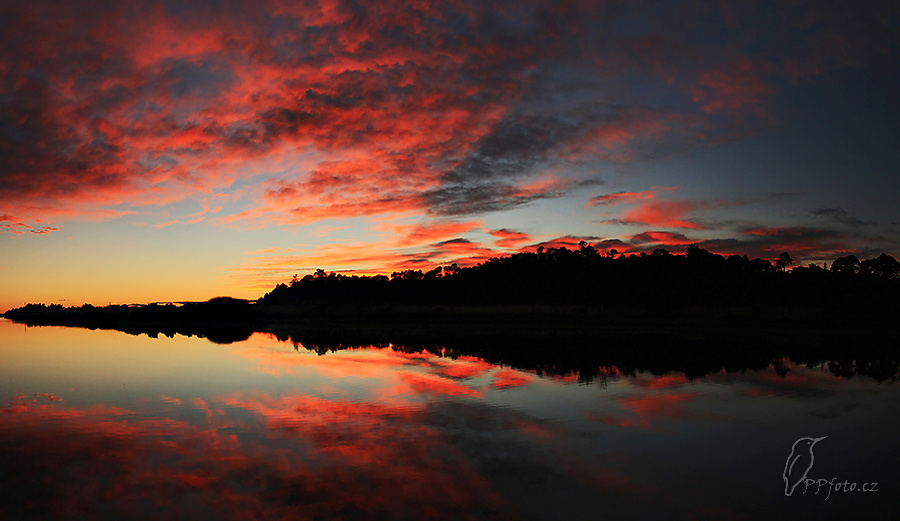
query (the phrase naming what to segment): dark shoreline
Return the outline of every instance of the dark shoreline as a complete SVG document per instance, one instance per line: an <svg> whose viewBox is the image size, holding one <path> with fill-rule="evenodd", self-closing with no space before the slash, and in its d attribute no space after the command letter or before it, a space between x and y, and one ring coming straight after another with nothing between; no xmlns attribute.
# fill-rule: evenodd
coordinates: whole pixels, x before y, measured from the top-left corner
<svg viewBox="0 0 900 521"><path fill-rule="evenodd" d="M825 365L835 374L848 377L860 374L884 381L900 377L900 327L888 318L877 314L826 313L824 309L809 309L802 313L770 308L689 308L666 311L652 308L608 309L586 306L395 306L365 307L344 305L321 308L278 307L235 301L219 305L203 303L186 306L120 306L101 308L63 308L62 312L6 313L6 319L31 326L61 326L122 331L131 335L198 336L223 345L248 339L253 333L265 333L318 353L369 346L391 346L401 351L428 351L449 356L474 356L519 368L549 374L578 373L581 381L589 381L613 367L620 372L683 373L691 378L717 372L776 368L785 359L811 366Z"/></svg>

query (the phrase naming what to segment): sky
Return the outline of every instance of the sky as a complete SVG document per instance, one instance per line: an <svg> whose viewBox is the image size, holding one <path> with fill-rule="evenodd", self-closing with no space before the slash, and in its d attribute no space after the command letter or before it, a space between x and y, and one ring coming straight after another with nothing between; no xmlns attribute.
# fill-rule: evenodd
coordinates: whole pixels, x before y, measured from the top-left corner
<svg viewBox="0 0 900 521"><path fill-rule="evenodd" d="M587 241L602 251L637 253L663 247L677 254L694 242L715 253L775 258L785 250L800 264L828 262L851 253L861 258L900 253L900 66L900 3L879 1L465 1L126 1L4 2L0 8L0 310L35 301L68 305L200 300L222 295L256 299L276 284L317 270L367 274L474 264L496 256Z"/></svg>

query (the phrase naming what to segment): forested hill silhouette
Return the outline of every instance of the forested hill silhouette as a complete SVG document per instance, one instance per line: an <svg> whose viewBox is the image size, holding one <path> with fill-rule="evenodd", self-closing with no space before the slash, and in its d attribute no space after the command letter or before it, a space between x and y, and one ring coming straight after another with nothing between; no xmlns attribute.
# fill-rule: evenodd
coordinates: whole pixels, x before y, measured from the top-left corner
<svg viewBox="0 0 900 521"><path fill-rule="evenodd" d="M888 254L862 261L852 255L835 260L830 268L814 265L786 270L794 261L786 251L776 262L736 255L725 258L692 244L681 256L659 248L651 254L626 255L611 251L602 253L583 241L577 250L552 248L491 259L475 266L463 268L453 265L428 271L406 270L390 275L360 276L320 271L278 286L258 300L260 304L271 306L316 306L331 304L379 305L385 304L468 306L576 305L598 307L608 311L626 308L636 310L648 308L669 310L700 306L795 305L808 309L835 306L847 310L877 310L897 306L900 293L900 263Z"/></svg>
<svg viewBox="0 0 900 521"><path fill-rule="evenodd" d="M205 303L187 303L181 306L137 305L98 308L88 305L67 308L57 305L31 304L5 312L8 318L73 313L104 309L144 319L206 322L252 314L279 313L289 309L322 312L330 310L344 313L387 306L421 306L501 308L529 307L551 311L554 307L579 306L616 314L623 311L665 313L706 308L716 309L779 308L798 315L810 312L848 314L893 311L900 305L900 262L886 254L862 261L853 255L836 259L830 267L814 265L787 269L794 261L786 251L776 261L733 255L727 258L691 244L682 255L658 249L649 254L625 255L612 250L602 253L582 240L578 249L552 248L491 259L471 267L445 266L426 271L406 270L390 275L360 276L322 271L278 285L250 306L247 301L220 296Z"/></svg>
<svg viewBox="0 0 900 521"><path fill-rule="evenodd" d="M830 267L813 265L788 269L794 262L787 251L775 261L736 255L724 257L691 244L682 255L658 249L649 254L625 255L612 250L602 253L584 241L577 249L549 248L492 259L470 267L444 266L427 271L407 270L390 275L358 276L318 270L313 274L278 285L250 306L247 301L220 296L204 303L186 303L182 306L140 305L96 307L89 305L65 308L59 305L31 304L5 312L5 316L14 319L28 316L73 314L103 309L144 319L206 322L252 314L282 313L287 310L350 313L355 309L367 311L386 306L427 306L481 308L488 310L528 307L549 311L564 306L579 306L613 314L626 311L664 313L702 309L780 309L795 314L817 313L851 315L861 312L879 315L900 307L900 262L887 254L861 261L854 254L834 260Z"/></svg>

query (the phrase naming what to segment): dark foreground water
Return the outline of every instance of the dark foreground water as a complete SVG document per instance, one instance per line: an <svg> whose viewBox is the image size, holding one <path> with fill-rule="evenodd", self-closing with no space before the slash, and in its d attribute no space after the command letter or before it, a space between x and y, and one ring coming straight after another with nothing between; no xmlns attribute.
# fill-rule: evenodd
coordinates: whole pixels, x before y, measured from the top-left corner
<svg viewBox="0 0 900 521"><path fill-rule="evenodd" d="M822 368L798 367L786 362L787 370L723 372L692 380L678 373L623 375L613 370L585 385L572 376L541 376L467 357L453 358L381 348L345 350L319 355L262 334L224 347L198 338L137 338L117 332L50 327L30 328L0 319L0 520L53 519L173 519L178 520L381 519L896 519L900 495L900 385L861 377L839 378ZM801 437L823 438L794 465L793 481L813 461L806 478L786 497L783 475L793 444Z"/></svg>

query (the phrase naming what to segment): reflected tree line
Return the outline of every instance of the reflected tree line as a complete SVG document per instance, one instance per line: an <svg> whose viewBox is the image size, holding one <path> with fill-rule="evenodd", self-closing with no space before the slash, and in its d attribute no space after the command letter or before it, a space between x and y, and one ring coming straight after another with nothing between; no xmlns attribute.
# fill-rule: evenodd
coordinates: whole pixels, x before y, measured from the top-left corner
<svg viewBox="0 0 900 521"><path fill-rule="evenodd" d="M550 248L493 259L472 267L446 266L427 271L407 270L387 276L360 276L320 271L279 285L255 302L221 297L198 303L65 307L58 305L31 304L5 312L6 318L32 325L57 325L120 330L131 334L200 336L222 344L244 340L255 332L265 332L323 354L333 350L375 345L392 345L395 349L433 352L449 356L468 355L544 374L577 374L587 382L610 371L663 374L677 370L692 378L716 372L777 367L784 357L809 366L825 365L837 376L867 375L880 380L896 380L900 371L900 326L895 318L900 310L900 262L886 254L862 261L852 255L837 259L829 266L792 267L793 259L785 252L775 261L737 256L723 257L691 244L682 255L658 249L651 254L631 255L600 251L583 242L578 249Z"/></svg>

